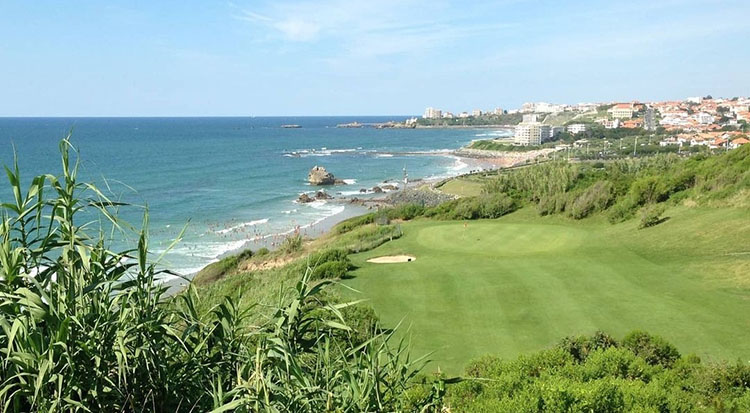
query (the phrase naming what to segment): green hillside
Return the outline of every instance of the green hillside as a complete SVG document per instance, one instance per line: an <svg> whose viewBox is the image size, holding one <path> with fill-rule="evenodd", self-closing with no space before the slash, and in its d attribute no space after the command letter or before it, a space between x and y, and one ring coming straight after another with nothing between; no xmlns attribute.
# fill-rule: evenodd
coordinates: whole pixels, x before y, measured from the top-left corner
<svg viewBox="0 0 750 413"><path fill-rule="evenodd" d="M598 218L584 223L551 217L538 217L529 209L499 219L464 222L417 221L403 225L404 237L368 252L350 257L358 268L346 284L363 292L387 326L406 317L416 353L438 350L433 357L441 368L457 374L470 359L486 353L510 357L548 347L562 337L602 330L619 336L637 328L661 335L685 351L716 359L750 358L750 212L746 209L676 208L667 211L668 222L638 232L635 221L613 226ZM367 258L403 253L415 256L417 261L399 264L367 264Z"/></svg>

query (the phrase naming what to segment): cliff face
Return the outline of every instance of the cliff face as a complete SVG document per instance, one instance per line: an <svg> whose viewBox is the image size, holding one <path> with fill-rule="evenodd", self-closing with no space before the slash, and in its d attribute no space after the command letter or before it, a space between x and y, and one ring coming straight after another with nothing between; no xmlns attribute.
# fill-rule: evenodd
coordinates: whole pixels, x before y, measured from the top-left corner
<svg viewBox="0 0 750 413"><path fill-rule="evenodd" d="M308 175L308 180L310 184L315 185L333 185L336 181L333 174L327 171L324 167L320 166L314 166L310 171Z"/></svg>

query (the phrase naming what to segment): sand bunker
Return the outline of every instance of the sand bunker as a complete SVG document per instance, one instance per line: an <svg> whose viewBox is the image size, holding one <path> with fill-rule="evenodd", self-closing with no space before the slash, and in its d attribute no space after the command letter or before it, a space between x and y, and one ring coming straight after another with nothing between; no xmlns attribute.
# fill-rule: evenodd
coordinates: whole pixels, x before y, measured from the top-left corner
<svg viewBox="0 0 750 413"><path fill-rule="evenodd" d="M374 263L384 264L385 263L400 263L416 261L414 256L404 255L395 255L393 256L387 256L372 258L367 260L367 262Z"/></svg>

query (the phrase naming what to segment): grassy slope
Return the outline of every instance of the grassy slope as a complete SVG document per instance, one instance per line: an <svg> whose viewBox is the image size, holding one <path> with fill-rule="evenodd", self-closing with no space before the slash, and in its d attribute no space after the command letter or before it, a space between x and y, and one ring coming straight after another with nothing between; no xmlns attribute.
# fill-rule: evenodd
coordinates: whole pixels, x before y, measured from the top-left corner
<svg viewBox="0 0 750 413"><path fill-rule="evenodd" d="M476 196L480 195L484 182L483 180L469 176L465 176L449 180L441 185L439 190L448 194L462 196L460 197Z"/></svg>
<svg viewBox="0 0 750 413"><path fill-rule="evenodd" d="M746 209L714 209L677 207L666 212L672 218L657 227L637 231L635 220L612 226L599 217L576 223L560 217L541 218L527 209L498 220L469 222L465 229L462 222L417 221L403 225L405 236L374 250L351 257L359 268L347 284L363 292L387 326L405 317L412 330L415 354L438 350L433 357L441 368L455 374L472 358L487 353L510 357L548 347L567 335L590 333L599 328L619 337L636 328L664 336L684 352L716 359L750 358L750 211ZM407 252L418 257L414 263L385 265L365 263L368 257Z"/></svg>

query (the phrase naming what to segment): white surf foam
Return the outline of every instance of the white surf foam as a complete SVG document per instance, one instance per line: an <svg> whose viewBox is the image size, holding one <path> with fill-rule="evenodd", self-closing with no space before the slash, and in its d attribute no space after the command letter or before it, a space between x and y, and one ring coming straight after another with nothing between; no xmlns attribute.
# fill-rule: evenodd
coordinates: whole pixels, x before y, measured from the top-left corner
<svg viewBox="0 0 750 413"><path fill-rule="evenodd" d="M269 221L268 217L263 219L257 220L247 222L228 228L216 231L217 234L226 234L231 232L235 232L243 228L248 227L264 224Z"/></svg>

